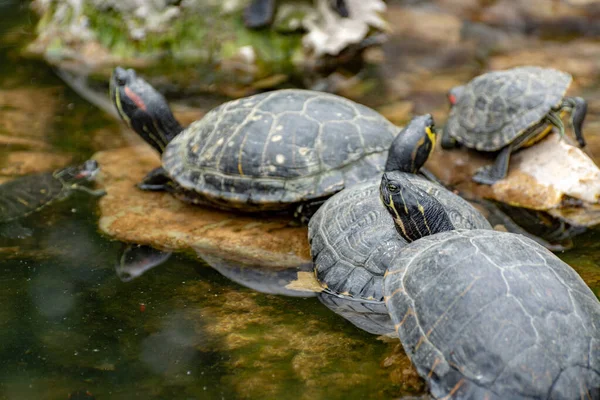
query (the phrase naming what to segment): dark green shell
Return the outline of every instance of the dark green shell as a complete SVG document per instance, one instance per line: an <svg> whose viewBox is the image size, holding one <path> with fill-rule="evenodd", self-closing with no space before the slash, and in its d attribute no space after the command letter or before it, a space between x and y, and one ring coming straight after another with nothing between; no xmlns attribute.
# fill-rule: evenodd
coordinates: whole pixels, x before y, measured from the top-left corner
<svg viewBox="0 0 600 400"><path fill-rule="evenodd" d="M407 243L395 230L392 218L381 202L379 192L380 178L347 188L330 198L315 214L309 222L309 240L317 279L328 290L319 295L320 300L327 306L362 329L375 334L384 334L393 332L393 327L383 301L383 277L392 260L397 254L402 252ZM418 176L410 174L411 184L419 187L437 198L445 208L452 222L456 227L472 229L492 229L486 219L466 201L443 187Z"/></svg>
<svg viewBox="0 0 600 400"><path fill-rule="evenodd" d="M0 185L0 223L4 223L19 219L39 210L62 196L63 192L63 186L62 182L54 177L52 173L42 173L24 176Z"/></svg>
<svg viewBox="0 0 600 400"><path fill-rule="evenodd" d="M490 230L455 230L424 237L406 246L392 262L384 280L384 292L389 311L405 350L421 376L427 380L434 398L473 399L600 399L600 302L575 271L549 251L532 240L520 235Z"/></svg>
<svg viewBox="0 0 600 400"><path fill-rule="evenodd" d="M371 109L341 97L320 92L303 90L280 90L228 102L211 111L202 119L194 123L171 141L163 154L163 166L171 178L184 189L196 192L213 202L221 202L231 208L248 209L253 204L262 209L283 209L292 204L329 196L348 185L363 181L382 173L390 144L399 130L381 115Z"/></svg>
<svg viewBox="0 0 600 400"><path fill-rule="evenodd" d="M521 67L512 69L487 73L477 77L467 84L456 105L452 108L445 128L449 135L465 146L482 151L496 151L506 146L525 133L532 127L541 122L553 107L559 106L572 80L571 75L557 70L537 67Z"/></svg>

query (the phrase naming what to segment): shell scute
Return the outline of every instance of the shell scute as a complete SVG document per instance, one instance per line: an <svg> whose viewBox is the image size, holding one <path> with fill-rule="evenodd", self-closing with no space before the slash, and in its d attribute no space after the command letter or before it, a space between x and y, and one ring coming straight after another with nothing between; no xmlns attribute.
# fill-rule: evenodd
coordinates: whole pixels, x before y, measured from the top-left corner
<svg viewBox="0 0 600 400"><path fill-rule="evenodd" d="M322 161L325 166L330 167L345 164L357 159L362 155L363 142L357 126L349 122L336 122L331 122L325 123L323 129L327 130L341 132L337 135L325 135L321 136L320 149Z"/></svg>
<svg viewBox="0 0 600 400"><path fill-rule="evenodd" d="M286 112L302 112L308 100L315 96L310 92L304 92L283 90L277 92L267 93L265 99L261 101L259 108L260 110L274 114L280 114Z"/></svg>
<svg viewBox="0 0 600 400"><path fill-rule="evenodd" d="M355 108L353 107L347 102L340 101L335 98L331 98L327 95L322 97L315 97L307 101L305 112L307 116L319 122L338 121L353 120L357 115Z"/></svg>

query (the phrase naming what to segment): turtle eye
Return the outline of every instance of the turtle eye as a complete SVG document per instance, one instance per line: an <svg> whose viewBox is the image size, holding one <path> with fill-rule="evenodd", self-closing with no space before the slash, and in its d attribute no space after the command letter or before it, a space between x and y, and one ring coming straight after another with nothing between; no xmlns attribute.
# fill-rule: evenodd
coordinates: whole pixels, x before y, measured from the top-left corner
<svg viewBox="0 0 600 400"><path fill-rule="evenodd" d="M392 184L388 184L387 187L387 188L390 193L394 193L398 192L398 188L397 186Z"/></svg>

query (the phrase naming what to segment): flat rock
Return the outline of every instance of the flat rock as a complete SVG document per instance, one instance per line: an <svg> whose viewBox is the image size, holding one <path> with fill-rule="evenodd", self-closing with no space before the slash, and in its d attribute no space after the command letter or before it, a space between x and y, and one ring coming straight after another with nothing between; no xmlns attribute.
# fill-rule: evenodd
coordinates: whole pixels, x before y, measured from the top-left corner
<svg viewBox="0 0 600 400"><path fill-rule="evenodd" d="M519 151L512 156L507 177L491 186L479 185L471 181L471 177L478 168L493 162L492 158L462 148L448 151L440 150L433 153L427 167L445 183L471 196L487 198L515 206L544 211L575 225L590 227L600 224L600 169L585 152L561 139L558 134L553 133L536 145Z"/></svg>
<svg viewBox="0 0 600 400"><path fill-rule="evenodd" d="M108 192L99 202L99 226L101 231L117 240L148 245L164 250L193 251L197 253L222 257L229 261L275 268L297 266L311 262L306 226L292 226L288 217L259 217L225 212L186 204L167 193L141 191L135 185L152 169L159 166L159 158L147 145L98 152L93 158L99 162L101 169L97 184Z"/></svg>

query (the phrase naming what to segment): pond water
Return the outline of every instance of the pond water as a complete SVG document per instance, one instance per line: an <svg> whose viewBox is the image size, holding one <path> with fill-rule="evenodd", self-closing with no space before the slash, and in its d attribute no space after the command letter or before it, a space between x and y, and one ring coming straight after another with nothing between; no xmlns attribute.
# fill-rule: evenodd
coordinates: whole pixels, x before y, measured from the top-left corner
<svg viewBox="0 0 600 400"><path fill-rule="evenodd" d="M0 239L0 399L66 399L73 393L73 398L120 399L261 399L271 398L294 399L343 399L396 398L425 394L424 388L396 340L383 340L360 330L323 306L316 298L288 297L257 292L231 281L192 254L174 254L167 262L126 283L114 271L125 245L98 233L97 200L82 193L49 207L22 222L34 232L26 239ZM28 10L18 2L0 3L0 91L0 179L4 180L22 173L41 171L89 159L96 151L124 146L128 143L120 124L71 92L46 64L21 58L20 47L32 35L33 23ZM600 297L600 247L596 231L577 237L574 249L558 255L576 270ZM429 95L427 90L413 92L414 112L427 108ZM587 90L592 98L598 99L598 90Z"/></svg>

